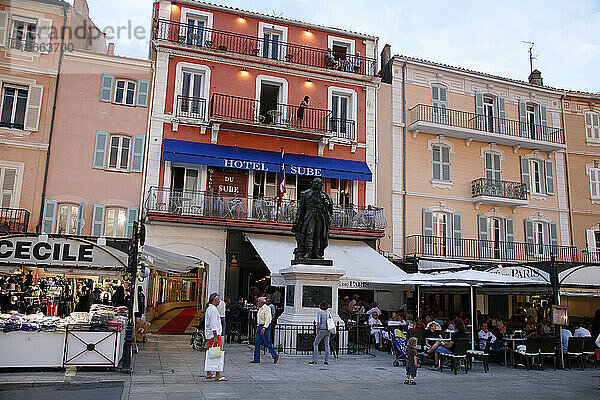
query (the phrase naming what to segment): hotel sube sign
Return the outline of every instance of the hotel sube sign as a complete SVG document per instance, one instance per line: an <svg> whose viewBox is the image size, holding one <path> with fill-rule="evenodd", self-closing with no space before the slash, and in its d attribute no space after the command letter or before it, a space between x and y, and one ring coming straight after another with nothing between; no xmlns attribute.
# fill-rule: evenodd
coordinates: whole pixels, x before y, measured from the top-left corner
<svg viewBox="0 0 600 400"><path fill-rule="evenodd" d="M72 238L57 238L41 236L37 237L17 236L0 237L0 264L9 264L55 266L88 267L127 267L128 255L117 249L97 244L91 240Z"/></svg>

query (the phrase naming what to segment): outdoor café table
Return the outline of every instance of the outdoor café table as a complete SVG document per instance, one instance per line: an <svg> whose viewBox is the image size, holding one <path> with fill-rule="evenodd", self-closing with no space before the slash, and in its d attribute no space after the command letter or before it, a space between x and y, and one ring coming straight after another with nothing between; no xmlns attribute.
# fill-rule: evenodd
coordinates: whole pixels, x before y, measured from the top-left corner
<svg viewBox="0 0 600 400"><path fill-rule="evenodd" d="M508 362L507 355L509 344L512 350L511 353L512 364L514 365L514 353L516 349L517 344L519 343L523 343L527 340L524 338L504 337L502 340L506 342L504 347L505 357L505 364L506 368L508 366Z"/></svg>

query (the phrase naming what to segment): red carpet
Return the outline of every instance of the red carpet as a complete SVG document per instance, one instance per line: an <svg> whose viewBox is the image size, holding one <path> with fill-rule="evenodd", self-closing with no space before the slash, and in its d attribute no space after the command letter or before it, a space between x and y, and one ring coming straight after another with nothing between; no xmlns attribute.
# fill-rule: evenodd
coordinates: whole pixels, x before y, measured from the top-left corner
<svg viewBox="0 0 600 400"><path fill-rule="evenodd" d="M159 330L153 333L157 334L180 335L185 335L185 330L194 318L196 314L196 308L187 308L183 310L159 329Z"/></svg>

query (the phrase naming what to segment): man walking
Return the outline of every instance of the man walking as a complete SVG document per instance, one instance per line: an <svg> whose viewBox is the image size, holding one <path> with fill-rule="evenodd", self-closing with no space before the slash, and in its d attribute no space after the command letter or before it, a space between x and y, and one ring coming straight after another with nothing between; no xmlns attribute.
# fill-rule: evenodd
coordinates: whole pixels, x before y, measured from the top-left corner
<svg viewBox="0 0 600 400"><path fill-rule="evenodd" d="M215 341L222 350L222 327L221 320L217 306L221 302L218 293L212 293L209 297L209 305L205 313L205 333L207 350L215 344ZM206 371L206 379L210 379L213 378L213 372L215 372L214 378L218 381L227 381L228 379L223 376L220 371Z"/></svg>
<svg viewBox="0 0 600 400"><path fill-rule="evenodd" d="M257 328L255 345L254 360L250 363L260 363L260 349L261 343L264 343L273 358L275 364L278 362L279 356L270 342L270 326L272 318L270 309L268 305L266 305L266 297L258 297L258 303L259 309L257 315Z"/></svg>

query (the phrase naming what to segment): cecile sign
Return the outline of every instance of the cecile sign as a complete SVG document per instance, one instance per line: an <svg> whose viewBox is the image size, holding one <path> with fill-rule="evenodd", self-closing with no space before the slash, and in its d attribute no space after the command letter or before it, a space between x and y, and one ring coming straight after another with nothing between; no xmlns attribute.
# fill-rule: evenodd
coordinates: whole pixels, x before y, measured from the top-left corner
<svg viewBox="0 0 600 400"><path fill-rule="evenodd" d="M11 237L0 239L0 263L5 263L53 266L127 266L127 255L121 251L103 246L99 246L92 242L83 240L59 238L49 238L42 240L38 237Z"/></svg>

